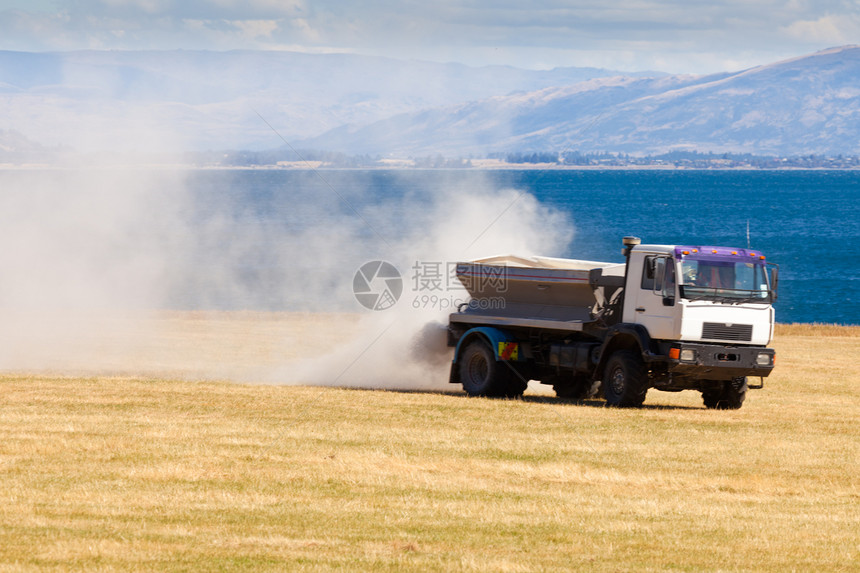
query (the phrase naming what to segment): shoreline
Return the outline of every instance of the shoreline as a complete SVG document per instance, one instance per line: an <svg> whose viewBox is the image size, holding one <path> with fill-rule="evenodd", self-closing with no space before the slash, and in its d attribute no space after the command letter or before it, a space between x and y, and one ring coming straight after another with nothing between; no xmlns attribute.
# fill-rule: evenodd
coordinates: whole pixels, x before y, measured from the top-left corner
<svg viewBox="0 0 860 573"><path fill-rule="evenodd" d="M13 164L0 162L0 171L56 171L90 169L117 170L130 169L169 170L180 171L286 171L290 172L371 171L410 171L414 172L427 171L451 172L542 171L730 171L791 172L806 171L829 172L849 172L860 171L860 166L848 167L807 167L795 166L773 167L738 166L711 166L705 167L666 165L576 165L499 163L457 167L434 167L407 165L372 165L356 167L344 167L328 165L318 162L299 163L284 165L278 164L233 166L229 165L200 165L177 163L167 163L80 162L72 164L44 163Z"/></svg>

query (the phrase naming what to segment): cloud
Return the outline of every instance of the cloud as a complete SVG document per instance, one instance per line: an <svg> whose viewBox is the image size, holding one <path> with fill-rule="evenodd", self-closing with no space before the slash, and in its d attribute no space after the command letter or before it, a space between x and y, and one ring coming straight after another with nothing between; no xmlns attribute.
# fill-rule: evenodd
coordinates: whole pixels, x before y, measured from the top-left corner
<svg viewBox="0 0 860 573"><path fill-rule="evenodd" d="M205 20L193 19L184 19L176 25L189 34L205 42L208 47L222 49L241 48L245 49L256 48L266 48L270 40L279 29L281 25L278 20L237 20L209 19Z"/></svg>
<svg viewBox="0 0 860 573"><path fill-rule="evenodd" d="M848 43L860 37L860 25L858 25L858 18L837 18L829 15L813 20L803 20L794 22L782 29L788 36L804 42L822 42L833 46Z"/></svg>
<svg viewBox="0 0 860 573"><path fill-rule="evenodd" d="M267 19L293 16L306 9L304 0L144 0L74 0L67 3L64 9L74 14L89 14L95 17L110 16L110 17L149 16L156 18L175 18L224 19L228 20L243 19Z"/></svg>
<svg viewBox="0 0 860 573"><path fill-rule="evenodd" d="M235 20L230 23L240 30L245 37L252 39L272 37L273 32L279 29L277 20Z"/></svg>
<svg viewBox="0 0 860 573"><path fill-rule="evenodd" d="M31 9L17 2L17 9L0 12L0 49L61 50L96 46L107 49L279 49L292 45L303 51L343 51L436 61L458 61L472 65L507 64L523 67L598 66L628 70L660 68L672 72L703 72L727 70L726 66L759 64L840 44L860 42L860 6L841 0L740 1L694 2L678 0L621 0L617 2L542 0L526 3L503 0L441 1L430 3L354 2L343 0L74 0L51 11L42 3Z"/></svg>

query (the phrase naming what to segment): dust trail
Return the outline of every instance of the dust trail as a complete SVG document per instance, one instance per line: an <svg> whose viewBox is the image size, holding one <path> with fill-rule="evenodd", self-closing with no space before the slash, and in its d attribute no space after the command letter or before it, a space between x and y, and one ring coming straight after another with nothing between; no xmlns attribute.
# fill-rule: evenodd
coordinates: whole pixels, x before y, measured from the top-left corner
<svg viewBox="0 0 860 573"><path fill-rule="evenodd" d="M314 174L288 178L294 188L279 188L283 181L260 175L252 180L263 189L245 193L248 177L233 173L100 166L0 171L0 269L0 371L50 371L65 374L155 375L293 384L326 384L386 388L445 388L449 356L444 331L446 317L466 295L447 275L449 262L507 252L551 254L561 253L573 234L570 220L517 189L495 189L487 176L453 177L436 189L414 191L405 180L401 192L379 197L365 179L341 176L342 191L362 211L359 219L334 196L308 184ZM355 299L352 288L355 270L371 259L393 263L403 276L403 291L397 304L385 311L366 311ZM269 193L281 203L260 204L258 193ZM435 268L439 275L435 283L429 273Z"/></svg>
<svg viewBox="0 0 860 573"><path fill-rule="evenodd" d="M396 389L451 389L447 384L451 353L446 344L447 314L455 310L458 303L468 300L466 293L448 273L449 265L470 258L511 252L521 254L559 254L574 236L572 223L566 215L542 205L530 194L514 189L494 189L488 177L478 181L470 180L468 188L447 187L426 198L406 197L396 210L403 219L402 234L380 253L379 258L394 263L403 277L404 287L399 301L390 309L364 312L352 336L333 345L329 354L288 364L274 376L273 381ZM382 225L385 217L381 211L371 221ZM343 274L346 269L332 268L324 271ZM444 274L437 282L437 270Z"/></svg>
<svg viewBox="0 0 860 573"><path fill-rule="evenodd" d="M135 320L132 328L120 325L116 318L136 316L159 308L170 278L168 255L182 235L176 233L182 198L173 196L168 190L182 187L180 174L147 170L55 168L37 171L12 170L2 172L0 200L0 264L3 271L0 286L0 366L5 369L61 369L71 362L85 362L85 349L97 346L99 340L113 339L117 347L135 344L134 339L147 327L145 322Z"/></svg>

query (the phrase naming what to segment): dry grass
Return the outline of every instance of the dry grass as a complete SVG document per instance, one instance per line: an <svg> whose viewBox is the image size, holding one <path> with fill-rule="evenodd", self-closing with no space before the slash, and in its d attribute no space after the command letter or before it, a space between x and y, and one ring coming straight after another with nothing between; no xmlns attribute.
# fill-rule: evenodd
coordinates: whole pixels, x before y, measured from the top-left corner
<svg viewBox="0 0 860 573"><path fill-rule="evenodd" d="M811 324L793 323L786 324L777 324L775 328L775 336L824 336L847 337L855 338L860 337L860 326L850 326L816 323Z"/></svg>
<svg viewBox="0 0 860 573"><path fill-rule="evenodd" d="M0 309L0 321L5 327L0 334L0 364L7 371L60 375L153 377L204 380L223 379L247 381L261 380L287 360L325 349L351 335L360 315L340 313L244 312L172 312L74 316L19 314Z"/></svg>
<svg viewBox="0 0 860 573"><path fill-rule="evenodd" d="M517 401L470 399L458 394L363 391L329 388L257 386L134 378L6 375L0 378L0 568L15 570L327 570L504 571L583 570L856 571L860 553L860 431L856 422L860 413L860 340L855 336L824 336L813 328L805 333L777 332L778 367L762 391L751 392L742 410L726 412L704 410L696 393L650 394L642 410L606 410L599 401L579 406L536 395Z"/></svg>

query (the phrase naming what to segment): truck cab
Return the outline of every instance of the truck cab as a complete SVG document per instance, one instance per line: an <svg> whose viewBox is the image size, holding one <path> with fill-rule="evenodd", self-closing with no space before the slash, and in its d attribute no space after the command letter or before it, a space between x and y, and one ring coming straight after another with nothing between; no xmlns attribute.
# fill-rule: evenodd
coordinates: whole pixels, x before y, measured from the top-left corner
<svg viewBox="0 0 860 573"><path fill-rule="evenodd" d="M654 339L705 342L734 342L765 346L772 340L774 319L773 300L775 292L771 284L774 273L765 263L765 256L758 251L748 249L702 246L637 245L632 247L629 257L623 308L623 321L644 326Z"/></svg>

